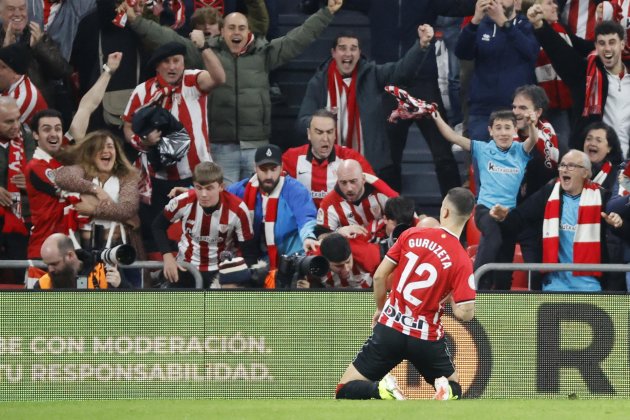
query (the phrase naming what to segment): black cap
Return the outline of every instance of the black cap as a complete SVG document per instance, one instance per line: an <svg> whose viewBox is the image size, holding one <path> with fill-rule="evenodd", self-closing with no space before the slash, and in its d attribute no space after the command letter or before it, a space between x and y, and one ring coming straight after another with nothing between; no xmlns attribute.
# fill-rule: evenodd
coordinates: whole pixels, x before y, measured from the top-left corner
<svg viewBox="0 0 630 420"><path fill-rule="evenodd" d="M22 75L26 74L27 72L31 57L30 51L26 45L19 43L15 43L6 47L0 48L0 59L10 68L16 73Z"/></svg>
<svg viewBox="0 0 630 420"><path fill-rule="evenodd" d="M268 145L257 148L255 155L255 162L256 166L260 166L271 163L278 165L282 165L282 151L278 146L274 145Z"/></svg>
<svg viewBox="0 0 630 420"><path fill-rule="evenodd" d="M169 57L176 55L186 55L186 49L185 45L178 42L169 42L162 45L155 50L149 59L147 63L147 69L155 69L158 64L163 60Z"/></svg>

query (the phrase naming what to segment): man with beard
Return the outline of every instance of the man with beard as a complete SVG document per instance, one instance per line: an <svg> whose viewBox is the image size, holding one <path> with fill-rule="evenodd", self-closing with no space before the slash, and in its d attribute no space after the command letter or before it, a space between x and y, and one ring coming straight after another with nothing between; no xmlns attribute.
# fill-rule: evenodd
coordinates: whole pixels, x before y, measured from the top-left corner
<svg viewBox="0 0 630 420"><path fill-rule="evenodd" d="M316 212L310 193L306 188L292 177L282 175L282 150L273 144L256 149L255 158L255 174L249 179L245 179L228 187L227 191L234 194L242 199L252 215L253 224L254 240L261 245L263 254L267 254L272 275L267 279L264 288L275 288L275 271L278 266L278 258L283 255L291 255L305 251L315 251L319 244L316 240L314 232Z"/></svg>
<svg viewBox="0 0 630 420"><path fill-rule="evenodd" d="M335 231L348 238L354 238L358 236L364 236L369 240L377 239L377 236L384 234L384 226L382 218L386 202L389 198L398 196L398 193L394 191L382 180L373 175L364 173L360 165L356 160L348 159L341 163L337 171L337 184L334 190L327 194L322 202L317 215L317 233L321 234L331 231Z"/></svg>
<svg viewBox="0 0 630 420"><path fill-rule="evenodd" d="M535 29L534 33L558 74L570 89L573 100L573 113L575 117L569 141L570 148L583 149L584 131L589 122L602 121L614 128L620 140L623 156L627 156L629 150L630 126L630 75L622 56L624 45L625 30L618 22L604 21L595 26L595 50L586 58L563 40L543 18L543 12L540 5L533 5L528 12L528 18Z"/></svg>
<svg viewBox="0 0 630 420"><path fill-rule="evenodd" d="M472 20L462 31L458 40L455 51L458 58L462 60L475 60L475 67L470 90L469 107L468 137L474 140L489 141L488 122L491 113L500 108L509 108L512 103L512 94L518 86L536 83L534 70L539 51L539 46L533 33L532 27L526 18L515 11L515 0L478 0Z"/></svg>
<svg viewBox="0 0 630 420"><path fill-rule="evenodd" d="M75 251L72 240L67 236L60 233L54 233L45 240L41 248L42 261L47 265L48 273L42 276L35 285L34 289L79 289L84 279L87 285L83 288L94 289L117 288L128 288L129 284L123 280L116 266L98 264L94 267L86 266L84 257L79 257L78 253L85 254L79 250Z"/></svg>
<svg viewBox="0 0 630 420"><path fill-rule="evenodd" d="M180 186L190 186L193 168L202 161L212 161L208 148L207 105L208 93L215 87L225 82L225 73L219 61L210 48L203 47L203 35L201 31L193 31L193 41L203 49L202 53L207 70L185 70L184 59L186 48L183 44L176 42L167 43L155 50L146 67L155 69L156 76L137 86L132 95L123 116L125 138L132 146L142 153L139 159L142 169L144 182L140 185L142 202L140 209L140 215L142 220L153 220L169 201L168 194L173 187ZM186 155L173 165L155 169L148 162L146 154L154 150L162 139L162 132L154 128L147 136L141 137L133 132L132 127L133 116L140 109L149 105L156 105L170 112L183 126L190 139L190 146ZM152 238L151 223L146 223L142 225L143 238ZM144 241L148 251L154 251L156 245L151 241Z"/></svg>

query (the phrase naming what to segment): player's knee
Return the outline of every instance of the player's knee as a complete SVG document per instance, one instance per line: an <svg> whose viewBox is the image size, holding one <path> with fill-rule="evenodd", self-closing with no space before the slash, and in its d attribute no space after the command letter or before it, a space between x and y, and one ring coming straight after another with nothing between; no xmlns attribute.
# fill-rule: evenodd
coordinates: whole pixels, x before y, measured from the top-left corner
<svg viewBox="0 0 630 420"><path fill-rule="evenodd" d="M459 383L454 381L449 381L449 384L451 388L452 394L453 399L461 399L462 397L462 389Z"/></svg>
<svg viewBox="0 0 630 420"><path fill-rule="evenodd" d="M344 399L348 397L344 394L346 394L344 390L346 384L345 383L341 383L337 385L335 394L335 398L338 399Z"/></svg>

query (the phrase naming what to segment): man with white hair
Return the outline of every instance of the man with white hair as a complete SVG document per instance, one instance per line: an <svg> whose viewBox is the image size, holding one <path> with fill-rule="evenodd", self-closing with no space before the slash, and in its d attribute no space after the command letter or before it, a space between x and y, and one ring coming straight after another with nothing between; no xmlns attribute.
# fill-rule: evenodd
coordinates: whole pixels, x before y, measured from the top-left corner
<svg viewBox="0 0 630 420"><path fill-rule="evenodd" d="M542 235L542 263L572 263L597 264L606 262L606 248L605 244L606 224L616 229L621 227L622 223L621 217L615 213L606 214L603 210L606 201L605 192L590 180L591 172L591 164L587 155L581 151L573 149L564 155L558 167L559 176L555 183L548 184L511 211L507 207L496 205L491 209L490 214L495 220L502 222L505 228L514 231L532 224L538 224ZM601 291L602 272L574 272L560 271L548 273L543 280L542 291Z"/></svg>

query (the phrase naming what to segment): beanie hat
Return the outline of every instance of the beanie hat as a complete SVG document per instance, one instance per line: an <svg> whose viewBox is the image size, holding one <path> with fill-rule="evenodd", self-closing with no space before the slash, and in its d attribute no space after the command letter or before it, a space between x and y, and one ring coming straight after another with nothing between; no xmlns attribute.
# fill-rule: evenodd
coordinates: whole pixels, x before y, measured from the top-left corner
<svg viewBox="0 0 630 420"><path fill-rule="evenodd" d="M251 281L251 273L243 258L241 257L232 257L230 258L225 258L219 265L219 283L222 285L229 284L233 284L241 286L248 286Z"/></svg>
<svg viewBox="0 0 630 420"><path fill-rule="evenodd" d="M26 45L19 43L15 43L6 47L0 48L0 59L17 74L23 75L26 74L30 62L31 56L29 49Z"/></svg>
<svg viewBox="0 0 630 420"><path fill-rule="evenodd" d="M186 55L186 46L181 43L173 41L162 45L155 50L147 62L147 68L153 70L154 70L159 63L163 60L169 57L176 55Z"/></svg>

